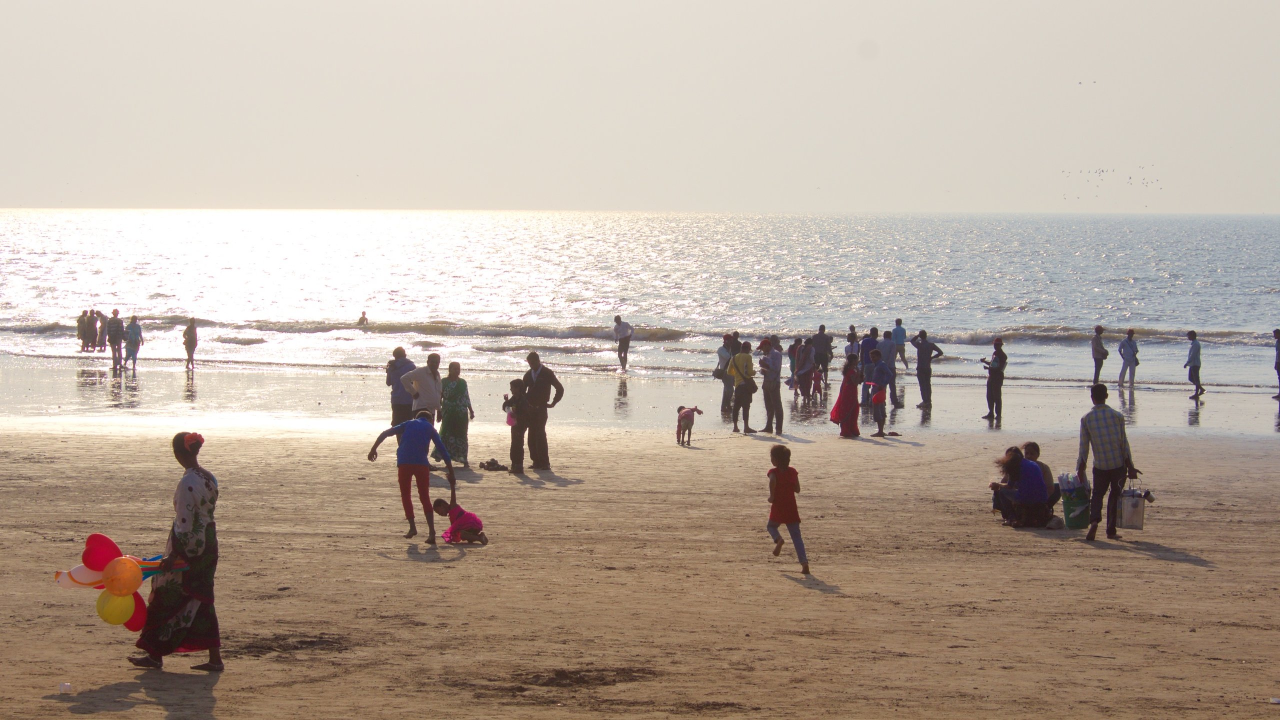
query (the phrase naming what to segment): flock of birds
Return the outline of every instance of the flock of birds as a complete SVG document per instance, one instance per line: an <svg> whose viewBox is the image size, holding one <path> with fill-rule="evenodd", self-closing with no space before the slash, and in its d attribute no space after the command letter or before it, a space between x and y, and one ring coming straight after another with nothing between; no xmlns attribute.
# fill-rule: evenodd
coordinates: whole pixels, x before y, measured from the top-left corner
<svg viewBox="0 0 1280 720"><path fill-rule="evenodd" d="M1145 177L1147 170L1154 169L1155 165L1145 166L1138 166L1138 172L1134 174L1120 172L1115 169L1108 169L1102 168L1076 171L1072 170L1062 170L1061 173L1068 179L1083 179L1086 185L1094 191L1100 190L1104 184L1114 180L1118 181L1123 177L1123 182L1127 186L1158 190L1163 190L1159 178ZM1064 200L1070 200L1072 193L1068 192L1062 195ZM1082 199L1082 195L1075 195L1076 200ZM1093 198L1099 198L1099 194L1095 192Z"/></svg>

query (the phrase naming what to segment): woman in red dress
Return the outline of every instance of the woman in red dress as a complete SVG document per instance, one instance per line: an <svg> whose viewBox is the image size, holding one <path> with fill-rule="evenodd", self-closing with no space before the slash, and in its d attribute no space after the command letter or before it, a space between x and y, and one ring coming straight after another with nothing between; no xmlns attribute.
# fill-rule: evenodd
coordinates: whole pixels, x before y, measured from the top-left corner
<svg viewBox="0 0 1280 720"><path fill-rule="evenodd" d="M840 437L847 438L855 438L860 436L858 425L859 402L858 393L862 380L861 371L856 362L846 361L842 371L843 378L839 395L830 415L831 422L840 425Z"/></svg>

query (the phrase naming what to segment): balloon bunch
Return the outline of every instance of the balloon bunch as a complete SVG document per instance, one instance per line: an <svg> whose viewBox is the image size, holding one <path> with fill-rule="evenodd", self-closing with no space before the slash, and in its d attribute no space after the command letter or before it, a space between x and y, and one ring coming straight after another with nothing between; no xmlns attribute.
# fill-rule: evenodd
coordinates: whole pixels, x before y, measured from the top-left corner
<svg viewBox="0 0 1280 720"><path fill-rule="evenodd" d="M139 632L145 624L147 612L145 602L138 591L143 581L159 573L161 556L145 559L124 555L114 541L102 534L94 533L87 538L81 558L83 563L69 571L55 571L55 583L64 588L102 589L96 604L98 616L111 625L123 625L132 632ZM187 569L185 564L178 563L173 569L178 571Z"/></svg>

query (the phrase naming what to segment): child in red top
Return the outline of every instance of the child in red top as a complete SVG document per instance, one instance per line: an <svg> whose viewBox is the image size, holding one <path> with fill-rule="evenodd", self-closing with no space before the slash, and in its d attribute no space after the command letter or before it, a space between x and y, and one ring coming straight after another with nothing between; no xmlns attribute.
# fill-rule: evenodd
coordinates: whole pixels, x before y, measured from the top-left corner
<svg viewBox="0 0 1280 720"><path fill-rule="evenodd" d="M790 466L791 451L784 445L774 445L769 452L774 469L768 472L769 482L769 500L771 507L767 529L775 544L773 555L778 557L785 542L778 531L778 525L785 524L792 540L803 574L811 574L800 530L800 519L795 496L800 490L797 471Z"/></svg>

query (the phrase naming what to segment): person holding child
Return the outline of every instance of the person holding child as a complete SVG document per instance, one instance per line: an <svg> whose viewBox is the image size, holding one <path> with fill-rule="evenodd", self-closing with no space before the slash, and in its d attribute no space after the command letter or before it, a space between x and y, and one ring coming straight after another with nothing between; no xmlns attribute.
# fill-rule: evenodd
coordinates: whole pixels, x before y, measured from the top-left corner
<svg viewBox="0 0 1280 720"><path fill-rule="evenodd" d="M779 556L785 543L778 530L779 525L786 525L801 566L801 572L806 575L811 573L800 529L800 518L795 495L800 492L798 473L790 464L791 452L785 445L776 444L771 447L770 457L773 468L768 472L770 513L766 528L775 545L773 551L775 557Z"/></svg>
<svg viewBox="0 0 1280 720"><path fill-rule="evenodd" d="M411 494L411 484L416 480L419 497L427 521L429 534L426 543L435 545L435 530L429 494L429 474L428 451L432 442L439 450L445 463L447 479L452 487L456 483L451 455L432 424L429 410L420 410L414 419L391 427L380 434L367 456L370 462L376 461L378 456L377 449L383 441L392 436L400 437L397 452L397 471L402 504L410 528L404 537L408 539L417 536L417 531Z"/></svg>
<svg viewBox="0 0 1280 720"><path fill-rule="evenodd" d="M511 429L510 457L511 465L508 471L513 474L520 474L524 472L524 453L525 433L533 419L534 411L526 396L525 383L519 379L513 379L509 385L511 393L505 395L502 407L508 414L508 424Z"/></svg>

